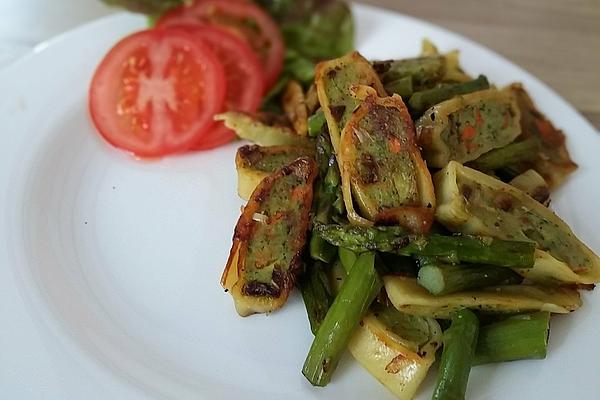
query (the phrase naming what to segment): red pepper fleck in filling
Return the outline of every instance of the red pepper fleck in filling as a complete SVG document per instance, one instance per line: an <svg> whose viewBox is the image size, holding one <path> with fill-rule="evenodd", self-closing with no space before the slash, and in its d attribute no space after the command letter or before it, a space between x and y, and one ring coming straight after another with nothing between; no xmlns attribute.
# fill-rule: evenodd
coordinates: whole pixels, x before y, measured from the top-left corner
<svg viewBox="0 0 600 400"><path fill-rule="evenodd" d="M477 132L475 128L471 125L467 125L463 130L461 135L463 140L466 141L472 140L477 134Z"/></svg>
<svg viewBox="0 0 600 400"><path fill-rule="evenodd" d="M389 147L390 151L396 154L400 153L402 149L402 147L401 143L397 138L393 137L389 139Z"/></svg>
<svg viewBox="0 0 600 400"><path fill-rule="evenodd" d="M509 112L505 112L504 115L502 128L504 129L508 127L510 121L510 117Z"/></svg>
<svg viewBox="0 0 600 400"><path fill-rule="evenodd" d="M482 126L484 122L483 118L482 118L480 110L478 109L476 112L476 125L478 126Z"/></svg>

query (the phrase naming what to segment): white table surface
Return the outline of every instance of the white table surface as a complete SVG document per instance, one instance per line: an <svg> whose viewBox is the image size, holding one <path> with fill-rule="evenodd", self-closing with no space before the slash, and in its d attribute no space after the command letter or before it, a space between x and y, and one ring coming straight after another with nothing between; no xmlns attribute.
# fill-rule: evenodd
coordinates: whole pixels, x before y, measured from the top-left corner
<svg viewBox="0 0 600 400"><path fill-rule="evenodd" d="M31 50L38 44L50 38L84 23L116 11L104 5L100 0L0 0L0 69Z"/></svg>

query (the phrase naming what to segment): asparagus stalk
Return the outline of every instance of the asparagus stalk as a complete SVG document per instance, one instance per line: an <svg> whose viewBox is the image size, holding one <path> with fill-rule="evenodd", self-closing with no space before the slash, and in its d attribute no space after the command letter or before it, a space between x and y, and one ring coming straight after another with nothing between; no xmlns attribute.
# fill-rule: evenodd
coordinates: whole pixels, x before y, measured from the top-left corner
<svg viewBox="0 0 600 400"><path fill-rule="evenodd" d="M374 302L371 308L373 315L388 329L392 332L397 335L397 340L410 349L417 352L431 340L434 333L431 325L433 318L412 315L401 312L392 305L384 305L378 302ZM432 325L439 327L437 322ZM441 342L438 346L441 347Z"/></svg>
<svg viewBox="0 0 600 400"><path fill-rule="evenodd" d="M331 146L326 133L320 132L317 142L317 162L319 166L319 177L316 186L315 206L313 220L313 224L325 224L331 222L331 217L335 209L333 205L335 201L340 182L339 171L337 165L333 160L333 156ZM335 247L313 232L311 232L309 244L309 252L311 257L315 260L331 263L335 259L336 253Z"/></svg>
<svg viewBox="0 0 600 400"><path fill-rule="evenodd" d="M318 261L313 263L298 282L309 320L311 330L315 335L328 310L333 300L326 270L327 266L323 263Z"/></svg>
<svg viewBox="0 0 600 400"><path fill-rule="evenodd" d="M316 205L315 207L313 219L313 224L321 224L331 222L331 216L333 211L332 204L335 200L335 194L328 190L326 180L320 179L317 182L317 190L315 198ZM310 256L315 260L322 261L326 263L330 263L334 261L336 254L336 248L314 232L310 233L309 250Z"/></svg>
<svg viewBox="0 0 600 400"><path fill-rule="evenodd" d="M356 252L372 250L376 250L384 252L396 252L408 244L408 236L405 229L398 226L380 227L372 227L368 228L364 227L348 225L338 225L331 224L327 225L316 225L313 231L329 242L339 247L343 247Z"/></svg>
<svg viewBox="0 0 600 400"><path fill-rule="evenodd" d="M525 268L533 266L534 260L535 244L530 242L509 241L477 236L465 235L446 236L442 235L430 235L428 236L412 236L407 246L399 251L400 254L416 256L421 255L438 257L450 263L457 263L461 262L486 264L504 267Z"/></svg>
<svg viewBox="0 0 600 400"><path fill-rule="evenodd" d="M434 105L459 95L471 93L476 91L488 89L489 87L489 83L486 77L480 74L478 78L467 82L454 84L448 84L430 89L414 93L410 98L408 102L409 107L413 116L415 115L420 116L428 109Z"/></svg>
<svg viewBox="0 0 600 400"><path fill-rule="evenodd" d="M531 314L523 314L510 317L505 320L481 327L477 344L474 361L474 365L525 359L542 359L546 357L549 329L550 312L538 312Z"/></svg>
<svg viewBox="0 0 600 400"><path fill-rule="evenodd" d="M332 263L335 259L336 253L336 248L322 238L314 234L312 234L310 238L309 245L309 251L311 258L315 260L320 261L327 263Z"/></svg>
<svg viewBox="0 0 600 400"><path fill-rule="evenodd" d="M318 186L324 193L322 202L324 207L327 211L326 221L322 220L317 220L325 223L334 216L345 215L345 210L342 196L340 172L329 136L327 129L321 131L317 138L316 153L316 157L319 168L320 182Z"/></svg>
<svg viewBox="0 0 600 400"><path fill-rule="evenodd" d="M339 168L336 161L332 159L328 168L326 174L324 178L324 186L325 190L328 194L335 195L340 186L341 178Z"/></svg>
<svg viewBox="0 0 600 400"><path fill-rule="evenodd" d="M387 83L384 87L387 93L391 94L395 94L399 95L404 98L409 98L413 93L413 85L412 76L406 76Z"/></svg>
<svg viewBox="0 0 600 400"><path fill-rule="evenodd" d="M315 386L324 386L328 384L347 345L355 328L382 287L382 282L374 266L375 257L374 253L370 252L359 256L350 272L343 282L339 292L319 328L311 346L303 367L303 375Z"/></svg>
<svg viewBox="0 0 600 400"><path fill-rule="evenodd" d="M317 137L322 130L326 122L326 118L322 110L318 110L317 112L308 118L308 130L309 136L313 137Z"/></svg>
<svg viewBox="0 0 600 400"><path fill-rule="evenodd" d="M384 85L397 80L407 77L411 77L412 82L417 88L430 87L434 85L444 77L445 67L445 60L443 56L436 55L400 60L375 62L373 66L378 73Z"/></svg>
<svg viewBox="0 0 600 400"><path fill-rule="evenodd" d="M316 206L316 209L313 218L313 224L321 224L330 222L332 210L332 203L335 199L335 195L327 191L322 179L317 180ZM330 263L334 261L336 254L336 248L313 231L310 233L309 248L309 253L312 259L321 261L326 263Z"/></svg>
<svg viewBox="0 0 600 400"><path fill-rule="evenodd" d="M319 225L314 228L314 232L332 244L357 251L375 250L409 256L431 256L438 257L447 262L454 263L465 262L515 268L528 268L534 265L534 258L535 244L531 242L508 241L484 237L465 235L446 236L437 234L423 235L409 235L401 228L396 226L384 227L371 227L328 225Z"/></svg>
<svg viewBox="0 0 600 400"><path fill-rule="evenodd" d="M477 318L469 309L464 309L457 312L452 319L451 327L444 332L444 345L435 389L431 400L457 400L464 399L469 375L473 359L478 336L479 322Z"/></svg>
<svg viewBox="0 0 600 400"><path fill-rule="evenodd" d="M536 139L529 139L522 141L514 142L503 147L489 151L467 165L473 168L482 171L492 171L507 167L510 169L510 166L517 165L524 162L533 160L538 157L539 145Z"/></svg>
<svg viewBox="0 0 600 400"><path fill-rule="evenodd" d="M341 262L342 266L348 274L352 268L357 260L358 256L355 252L348 249L342 247L338 247L338 257Z"/></svg>
<svg viewBox="0 0 600 400"><path fill-rule="evenodd" d="M335 157L332 157L324 182L324 187L329 196L329 200L331 200L330 206L332 207L332 214L339 216L345 215L345 206L343 200L341 185L341 180L340 171Z"/></svg>
<svg viewBox="0 0 600 400"><path fill-rule="evenodd" d="M420 258L421 267L418 273L418 277L417 282L432 294L437 296L474 289L478 288L503 284L518 284L522 282L523 278L518 274L509 268L485 265L455 265L442 263L435 259Z"/></svg>

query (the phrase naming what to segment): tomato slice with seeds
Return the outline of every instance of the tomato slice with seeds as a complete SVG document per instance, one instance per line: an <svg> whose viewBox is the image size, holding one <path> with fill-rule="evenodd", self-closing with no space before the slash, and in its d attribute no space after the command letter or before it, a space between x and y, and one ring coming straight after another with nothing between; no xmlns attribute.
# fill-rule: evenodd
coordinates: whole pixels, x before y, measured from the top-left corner
<svg viewBox="0 0 600 400"><path fill-rule="evenodd" d="M208 46L217 57L224 68L227 91L223 111L240 111L248 113L255 113L260 106L265 89L265 82L264 73L260 61L250 47L242 40L220 27L208 26L193 26L166 28L170 29L183 29ZM216 122L206 134L201 137L199 141L191 150L205 150L214 148L229 142L235 138L235 133L224 126L223 122Z"/></svg>
<svg viewBox="0 0 600 400"><path fill-rule="evenodd" d="M167 13L159 19L157 26L162 27L201 24L217 25L246 40L260 58L265 71L266 85L268 89L276 82L283 68L284 46L282 37L277 25L269 15L258 6L249 1L237 0L196 0L192 5L179 7Z"/></svg>
<svg viewBox="0 0 600 400"><path fill-rule="evenodd" d="M185 32L161 30L146 30L126 37L110 50L98 67L92 80L89 93L89 107L92 119L98 131L109 143L143 157L159 157L187 150L199 140L213 124L213 115L222 110L226 91L224 70L214 53L204 44Z"/></svg>

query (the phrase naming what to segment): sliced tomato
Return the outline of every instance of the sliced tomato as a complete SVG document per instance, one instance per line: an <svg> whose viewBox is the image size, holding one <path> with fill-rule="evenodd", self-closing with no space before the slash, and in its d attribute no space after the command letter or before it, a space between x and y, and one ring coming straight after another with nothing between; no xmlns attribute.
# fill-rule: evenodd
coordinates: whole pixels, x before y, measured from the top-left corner
<svg viewBox="0 0 600 400"><path fill-rule="evenodd" d="M256 112L260 106L265 89L265 82L264 73L259 60L250 47L242 40L222 28L207 25L199 26L174 27L165 29L183 29L208 46L217 57L224 68L227 89L223 111L240 111L250 113ZM192 149L203 150L217 147L234 139L236 134L221 122L217 122L200 140Z"/></svg>
<svg viewBox="0 0 600 400"><path fill-rule="evenodd" d="M260 58L264 68L267 88L269 88L276 82L283 67L284 49L283 39L278 27L271 17L258 6L249 1L237 0L196 0L192 5L179 7L169 12L159 19L157 26L162 27L199 24L217 25L245 39L250 45Z"/></svg>
<svg viewBox="0 0 600 400"><path fill-rule="evenodd" d="M204 44L185 32L162 30L146 30L126 37L110 50L98 67L92 80L89 93L89 106L92 119L100 134L114 146L127 150L141 157L158 157L187 150L199 140L213 124L213 116L222 109L226 91L224 70L214 53Z"/></svg>

